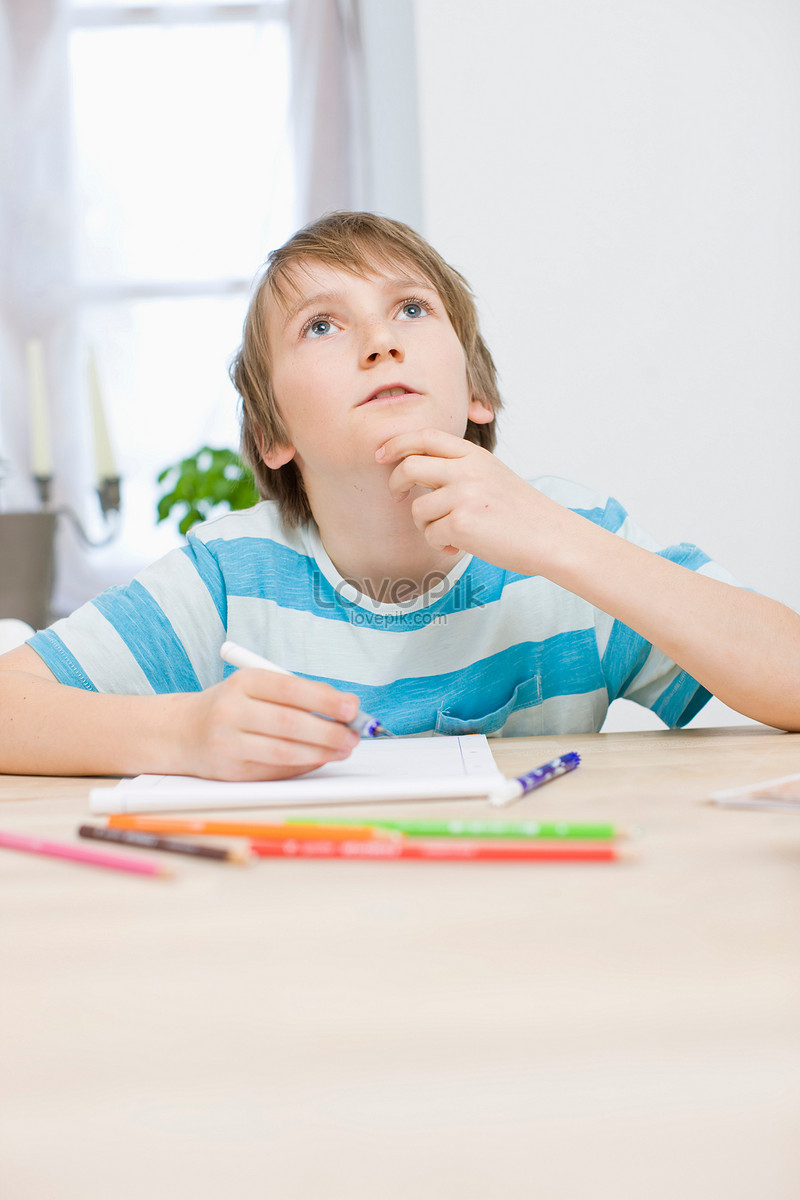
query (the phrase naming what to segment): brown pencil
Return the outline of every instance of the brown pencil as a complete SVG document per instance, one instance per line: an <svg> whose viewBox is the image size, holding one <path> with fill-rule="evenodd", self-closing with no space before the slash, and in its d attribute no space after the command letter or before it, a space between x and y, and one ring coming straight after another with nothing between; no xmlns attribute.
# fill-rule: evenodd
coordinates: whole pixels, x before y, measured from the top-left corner
<svg viewBox="0 0 800 1200"><path fill-rule="evenodd" d="M240 846L228 847L219 847L196 843L136 830L125 830L89 825L81 825L77 831L81 837L107 841L195 857L233 863L239 865L247 863L252 857L248 849Z"/></svg>

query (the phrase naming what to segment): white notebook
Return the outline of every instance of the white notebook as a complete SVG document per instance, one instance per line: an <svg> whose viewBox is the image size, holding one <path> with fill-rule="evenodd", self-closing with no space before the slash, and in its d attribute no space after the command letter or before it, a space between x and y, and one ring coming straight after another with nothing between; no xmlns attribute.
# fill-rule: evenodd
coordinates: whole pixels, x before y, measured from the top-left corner
<svg viewBox="0 0 800 1200"><path fill-rule="evenodd" d="M298 778L280 781L229 783L183 776L141 775L111 787L95 788L89 793L92 813L137 813L304 805L343 804L374 801L427 800L486 797L504 778L495 763L485 735L473 734L464 736L362 740L346 761L327 764Z"/></svg>

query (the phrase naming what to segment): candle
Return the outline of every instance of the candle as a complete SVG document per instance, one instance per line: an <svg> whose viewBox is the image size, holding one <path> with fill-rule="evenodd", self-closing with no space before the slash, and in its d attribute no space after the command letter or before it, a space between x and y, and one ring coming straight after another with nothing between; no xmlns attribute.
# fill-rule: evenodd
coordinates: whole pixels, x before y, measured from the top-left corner
<svg viewBox="0 0 800 1200"><path fill-rule="evenodd" d="M53 469L49 415L46 391L43 343L38 339L30 339L27 345L31 439L31 464L33 476L37 478L48 478L52 476Z"/></svg>
<svg viewBox="0 0 800 1200"><path fill-rule="evenodd" d="M112 479L118 476L112 450L94 351L90 349L88 366L90 399L94 434L96 469L99 480Z"/></svg>

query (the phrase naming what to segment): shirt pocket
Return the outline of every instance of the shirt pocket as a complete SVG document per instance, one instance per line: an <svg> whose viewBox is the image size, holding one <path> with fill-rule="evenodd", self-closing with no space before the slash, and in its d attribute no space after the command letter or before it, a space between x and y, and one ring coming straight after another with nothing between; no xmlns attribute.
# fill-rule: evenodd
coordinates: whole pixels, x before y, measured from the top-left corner
<svg viewBox="0 0 800 1200"><path fill-rule="evenodd" d="M520 710L520 736L529 736L541 732L542 715L542 691L541 676L537 675L526 680L515 688L508 700L500 707L483 715L466 716L458 703L438 710L434 730L435 734L453 736L479 733L490 737L500 732L514 713Z"/></svg>

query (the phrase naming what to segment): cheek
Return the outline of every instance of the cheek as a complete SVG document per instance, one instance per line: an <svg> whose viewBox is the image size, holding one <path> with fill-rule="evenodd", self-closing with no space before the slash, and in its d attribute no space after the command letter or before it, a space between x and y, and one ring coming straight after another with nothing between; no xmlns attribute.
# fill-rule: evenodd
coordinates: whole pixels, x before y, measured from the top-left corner
<svg viewBox="0 0 800 1200"><path fill-rule="evenodd" d="M454 336L453 343L449 345L447 354L443 355L442 364L449 386L450 393L453 398L454 405L460 410L463 405L469 403L470 395L465 353L459 341Z"/></svg>
<svg viewBox="0 0 800 1200"><path fill-rule="evenodd" d="M293 429L298 422L305 423L314 405L314 399L318 392L318 387L313 373L307 369L306 364L301 364L294 360L290 360L273 373L273 393L280 413L287 428Z"/></svg>
<svg viewBox="0 0 800 1200"><path fill-rule="evenodd" d="M452 372L454 378L466 377L466 353L454 329L450 328L447 337L440 346L442 359L447 365L447 369Z"/></svg>

